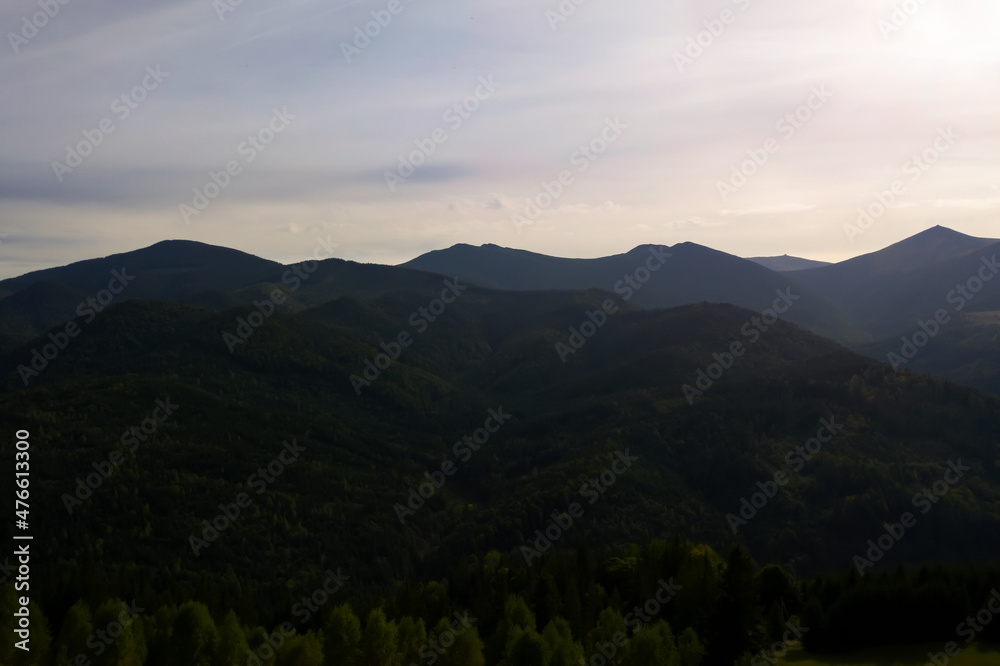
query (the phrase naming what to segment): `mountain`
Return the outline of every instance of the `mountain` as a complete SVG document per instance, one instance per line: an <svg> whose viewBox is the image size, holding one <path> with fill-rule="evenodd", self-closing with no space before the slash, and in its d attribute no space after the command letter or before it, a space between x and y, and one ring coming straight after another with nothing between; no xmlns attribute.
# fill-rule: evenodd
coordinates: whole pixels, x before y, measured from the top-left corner
<svg viewBox="0 0 1000 666"><path fill-rule="evenodd" d="M898 369L931 374L1000 394L1000 347L996 342L1000 333L1000 276L1000 242L994 239L976 238L937 226L878 251L828 266L797 271L793 274L796 280L823 295L849 316L852 322L871 337L871 341L851 344L852 349L878 360L891 363Z"/></svg>
<svg viewBox="0 0 1000 666"><path fill-rule="evenodd" d="M978 312L970 311L965 313L950 314L951 320L941 327L929 343L914 348L917 353L910 358L903 354L904 338L912 344L914 334L923 330L916 326L878 341L857 346L856 351L877 360L890 363L895 362L902 369L943 378L963 384L980 388L1000 396L1000 311Z"/></svg>
<svg viewBox="0 0 1000 666"><path fill-rule="evenodd" d="M0 293L13 293L42 280L53 280L68 285L81 292L91 294L105 288L112 277L112 271L125 269L128 274L136 276L136 281L130 282L123 298L140 298L150 300L179 301L206 291L227 291L280 273L283 268L281 264L233 249L185 240L170 240L137 250L78 262L65 266L31 272L21 276L0 281Z"/></svg>
<svg viewBox="0 0 1000 666"><path fill-rule="evenodd" d="M822 294L850 316L854 323L877 339L914 327L917 319L925 319L941 308L952 308L947 299L952 290L976 276L984 262L1000 252L1000 241L968 236L943 227L937 226L878 251L828 266L798 271L794 275L796 280ZM1000 279L994 284L988 284L976 298L968 301L969 310L980 311L1000 309Z"/></svg>
<svg viewBox="0 0 1000 666"><path fill-rule="evenodd" d="M134 299L170 301L200 300L206 302L228 291L281 274L281 264L235 250L191 241L173 240L161 242L146 248L29 273L0 282L0 351L7 351L44 331L96 307L85 302L87 298L103 299L99 306Z"/></svg>
<svg viewBox="0 0 1000 666"><path fill-rule="evenodd" d="M445 278L496 290L545 291L600 290L617 299L619 305L659 308L706 302L733 304L759 313L772 307L779 293L794 297L794 305L781 318L884 362L918 326L943 308L949 312L948 335L937 336L926 352L908 360L904 367L996 391L1000 352L993 342L1000 326L989 313L1000 311L1000 291L990 282L972 298L957 297L956 287L975 277L1000 249L996 241L971 237L938 226L884 249L837 264L778 273L753 262L687 242L666 248L644 244L624 254L594 259L565 259L490 245L479 247L462 245L426 254L397 268L330 258L312 265L310 272L229 249L188 241L166 241L136 251L35 272L0 283L0 353L13 351L32 339L94 309L86 300L101 297L116 303L137 299L182 303L220 312L247 303L266 300L276 288L287 296L279 311L298 312L332 303L328 316L350 317L349 301L367 302L391 293L428 296L442 290ZM128 285L116 295L107 290L115 271L125 270Z"/></svg>
<svg viewBox="0 0 1000 666"><path fill-rule="evenodd" d="M960 458L975 472L892 553L891 560L973 559L991 556L1000 546L1000 489L1000 399L933 379L904 376L783 321L752 339L740 329L755 313L729 305L700 304L650 311L624 305L574 344L571 337L610 296L605 292L498 292L469 287L422 331L411 315L428 305L427 296L395 291L363 301L347 297L295 313L274 312L230 351L224 338L257 310L250 305L220 313L181 304L131 300L105 310L25 387L15 374L0 391L0 426L11 431L33 422L33 491L52 500L33 508L38 525L61 525L40 542L40 554L54 570L99 571L112 559L144 586L202 586L208 578L225 587L230 567L246 589L261 589L277 571L310 571L320 556L376 588L412 575L446 576L455 562L493 550L517 559L520 546L622 450L642 461L593 504L571 538L599 545L680 535L723 548L742 542L762 561L779 561L801 572L850 566L852 556L920 487L939 477L946 460ZM200 557L192 555L189 536L248 486L248 478L294 439L304 450L302 462L290 466ZM768 509L734 535L727 517L777 469L788 468L787 454L815 435L823 420L843 426ZM84 501L73 504L76 484L117 449L122 438L165 398L179 408ZM395 507L446 461L459 461L461 471L402 524ZM490 409L511 415L479 450L456 455L455 444L481 427ZM28 362L27 349L45 342L44 337L3 358L8 368ZM51 579L61 595L86 583L81 580ZM82 552L76 545L100 533L101 550ZM733 341L743 342L746 352L727 360ZM410 334L410 344L394 346L402 331Z"/></svg>
<svg viewBox="0 0 1000 666"><path fill-rule="evenodd" d="M785 255L769 257L753 257L747 259L771 270L778 272L788 272L829 265L831 263L790 256L786 254Z"/></svg>
<svg viewBox="0 0 1000 666"><path fill-rule="evenodd" d="M364 298L394 290L428 293L441 290L441 278L423 272L335 259L316 262L313 271L294 271L288 266L228 248L190 241L172 240L134 251L33 272L0 282L0 353L9 351L48 330L61 325L84 312L97 310L86 299L101 296L109 303L120 303L136 299L183 303L220 311L259 299L266 299L275 288L282 288L289 297L284 306L294 311L344 296Z"/></svg>
<svg viewBox="0 0 1000 666"><path fill-rule="evenodd" d="M813 290L803 286L787 275L780 275L753 262L692 243L681 243L671 247L643 245L623 254L593 259L560 258L492 245L478 247L462 244L443 250L430 252L405 263L402 267L458 277L472 284L493 289L521 291L602 289L622 295L646 308L662 308L702 302L729 303L759 312L772 306L776 293L789 289L801 299L782 317L819 334L846 344L867 342L871 340L835 305ZM645 263L651 259L657 267L655 271L647 271ZM636 278L644 276L648 281L633 289Z"/></svg>
<svg viewBox="0 0 1000 666"><path fill-rule="evenodd" d="M969 568L960 579L939 563L990 562L1000 547L1000 398L938 379L899 372L786 321L760 322L760 311L709 301L647 310L637 301L658 279L652 276L626 300L623 289L497 291L426 271L332 260L293 267L267 266L205 291L206 264L192 270L176 301L121 297L94 315L72 317L79 334L56 347L64 322L0 356L9 373L0 380L0 430L30 430L32 553L50 572L31 581L33 638L45 637L46 614L62 657L83 651L74 645L122 612L115 598L137 599L147 613L121 646L149 645L150 664L171 663L172 643L191 643L183 664L216 636L239 648L219 663L237 663L277 626L293 617L312 650L281 655L279 663L320 663L318 629L335 629L347 601L365 618L366 646L380 642L380 612L396 619L381 625L423 644L422 630L458 608L480 613L487 663L496 664L508 640L501 618L531 608L547 638L570 631L549 622L565 613L577 641L591 634L607 607L623 614L654 592L662 575L685 588L662 617L722 648L760 626L766 608L780 637L787 611L815 628L816 646L839 645L835 637L882 627L869 616L905 606L915 618L941 612L937 640L995 584ZM89 293L48 274L0 299L13 312L35 297L60 308ZM728 255L681 244L674 279L709 294L700 265L729 267ZM300 618L312 591L331 572L346 581L327 607ZM902 519L907 535L874 558L872 575L860 579L854 565ZM781 275L740 259L732 274L770 288ZM38 327L54 315L24 309L20 327ZM913 497L934 492L914 527L901 513L920 510ZM0 601L9 619L17 606L10 584ZM612 267L636 274L640 253ZM732 664L735 656L714 650L711 666ZM15 460L15 441L2 438L0 455ZM966 601L954 605L937 590L955 588ZM754 611L734 626L735 605ZM906 573L895 564L933 565ZM931 636L917 623L906 636ZM167 262L161 274L184 274Z"/></svg>

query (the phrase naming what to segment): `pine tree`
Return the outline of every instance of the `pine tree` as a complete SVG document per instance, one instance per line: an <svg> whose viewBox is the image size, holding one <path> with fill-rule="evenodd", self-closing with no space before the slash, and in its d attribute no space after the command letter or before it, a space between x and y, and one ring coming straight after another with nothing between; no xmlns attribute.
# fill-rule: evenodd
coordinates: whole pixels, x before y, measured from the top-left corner
<svg viewBox="0 0 1000 666"><path fill-rule="evenodd" d="M737 546L730 552L721 587L722 594L713 616L712 631L709 642L713 663L733 663L743 652L751 651L756 647L761 621L761 611L757 604L759 597L759 580L754 562L744 548Z"/></svg>

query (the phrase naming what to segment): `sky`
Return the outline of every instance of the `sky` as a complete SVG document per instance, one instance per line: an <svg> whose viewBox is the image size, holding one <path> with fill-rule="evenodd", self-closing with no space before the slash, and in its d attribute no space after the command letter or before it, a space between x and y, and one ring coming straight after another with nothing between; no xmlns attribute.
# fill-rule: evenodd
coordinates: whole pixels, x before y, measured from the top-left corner
<svg viewBox="0 0 1000 666"><path fill-rule="evenodd" d="M993 0L714 0L663 2L628 0L502 0L462 5L450 0L284 0L6 0L0 14L0 277L144 247L165 239L188 239L231 247L288 264L311 256L320 239L342 259L393 264L458 243L501 245L572 258L618 254L640 244L690 241L741 256L788 254L833 262L870 252L938 224L975 236L999 237L1000 155L1000 4Z"/></svg>

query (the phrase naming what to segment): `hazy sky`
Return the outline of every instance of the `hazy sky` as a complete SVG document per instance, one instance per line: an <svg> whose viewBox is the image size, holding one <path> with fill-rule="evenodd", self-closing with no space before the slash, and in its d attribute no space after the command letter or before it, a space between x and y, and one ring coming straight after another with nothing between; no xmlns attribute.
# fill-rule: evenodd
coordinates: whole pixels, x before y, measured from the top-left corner
<svg viewBox="0 0 1000 666"><path fill-rule="evenodd" d="M593 257L622 252L641 243L696 242L742 256L788 254L835 261L877 249L938 223L977 236L1000 237L996 216L1000 200L1000 4L995 0L738 0L663 2L624 0L496 0L480 3L367 0L352 2L241 0L6 0L0 7L0 262L0 278L179 237L232 247L287 263L311 255L317 238L331 239L340 257L393 264L456 243L493 243L563 256ZM866 232L850 240L844 228L898 180L894 201ZM519 226L512 220L546 189L558 196L542 195L540 216ZM747 181L730 180L732 169L755 155L762 164L746 163ZM398 162L417 150L413 172Z"/></svg>

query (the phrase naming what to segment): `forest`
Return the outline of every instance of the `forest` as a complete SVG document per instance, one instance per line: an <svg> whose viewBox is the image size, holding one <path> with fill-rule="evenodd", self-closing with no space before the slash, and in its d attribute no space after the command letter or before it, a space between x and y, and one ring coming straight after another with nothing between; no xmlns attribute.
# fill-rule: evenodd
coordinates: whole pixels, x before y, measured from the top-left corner
<svg viewBox="0 0 1000 666"><path fill-rule="evenodd" d="M655 311L623 310L566 365L552 349L565 330L606 297L600 293L512 295L472 289L358 396L350 380L426 296L397 291L363 301L345 297L296 314L275 313L231 354L221 337L250 307L216 312L182 304L132 300L107 309L24 390L14 375L0 396L0 428L13 432L31 425L34 541L32 595L36 647L53 664L244 664L254 652L262 662L387 664L456 663L670 663L727 666L793 637L814 653L955 634L955 625L987 603L996 582L995 555L1000 547L1000 400L979 390L892 369L779 321L706 393L690 405L680 388L739 332L749 313L733 306L702 304ZM918 521L877 560L866 552L907 511ZM948 475L960 463L963 474L923 512L913 501ZM862 610L879 618L911 617L872 635L870 626L853 623ZM447 630L457 634L447 654L418 653ZM9 579L1 585L6 609L17 604ZM109 625L122 636L104 646ZM872 563L858 572L859 555Z"/></svg>
<svg viewBox="0 0 1000 666"><path fill-rule="evenodd" d="M779 565L758 566L743 548L735 546L724 560L709 546L659 541L596 553L583 544L548 555L531 565L493 551L461 562L447 579L402 583L390 597L363 600L349 574L330 570L314 589L291 592L288 606L229 607L220 589L227 583L205 576L198 598L181 600L167 592L132 600L100 595L76 600L60 618L33 603L35 630L30 658L4 645L3 664L150 666L269 664L285 666L433 666L564 666L613 664L619 666L740 666L774 661L794 642L812 651L836 653L859 648L925 642L1000 642L1000 567L981 565L895 567L864 577L854 571L797 579ZM2 621L10 626L15 601L12 585L3 585ZM263 625L248 621L248 616L267 619Z"/></svg>

